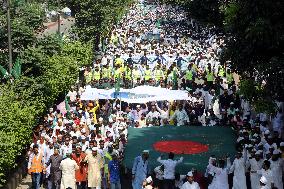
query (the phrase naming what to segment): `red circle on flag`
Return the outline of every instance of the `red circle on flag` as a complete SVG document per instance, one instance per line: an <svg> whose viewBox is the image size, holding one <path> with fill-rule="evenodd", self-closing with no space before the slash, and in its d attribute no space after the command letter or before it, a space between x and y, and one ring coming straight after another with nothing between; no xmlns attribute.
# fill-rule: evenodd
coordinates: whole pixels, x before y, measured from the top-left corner
<svg viewBox="0 0 284 189"><path fill-rule="evenodd" d="M153 144L155 150L160 152L167 153L172 152L175 154L196 154L200 153L207 152L209 148L208 145L202 144L197 142L189 141L160 141Z"/></svg>

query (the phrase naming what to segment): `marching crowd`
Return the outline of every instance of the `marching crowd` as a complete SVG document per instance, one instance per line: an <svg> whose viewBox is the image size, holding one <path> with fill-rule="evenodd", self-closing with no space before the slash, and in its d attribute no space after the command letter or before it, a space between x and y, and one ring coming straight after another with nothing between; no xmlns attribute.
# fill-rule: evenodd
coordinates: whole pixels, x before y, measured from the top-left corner
<svg viewBox="0 0 284 189"><path fill-rule="evenodd" d="M237 155L231 164L229 156L219 157L211 156L206 170L191 169L185 176L175 172L175 166L183 163L183 158L175 161L173 152L169 154L167 160L160 156L157 160L161 165L152 170L149 166L150 155L148 150L144 150L134 161L132 171L132 189L150 189L154 188L165 189L196 189L200 188L219 189L229 189L229 175L233 172L233 181L232 185L234 189L283 189L283 164L284 144L282 140L283 120L283 104L279 103L279 108L275 114L270 116L264 113L255 114L247 101L237 93L238 89L236 76L227 64L221 64L219 59L224 43L224 36L214 27L202 27L192 19L188 19L186 13L178 7L162 5L146 6L141 2L133 6L119 24L115 26L110 37L102 46L104 54L94 62L92 66L83 68L83 80L69 91L66 102L66 111L58 110L56 106L50 109L33 131L33 142L30 147L28 169L32 176L33 188L39 189L41 184L49 189L84 189L89 188L102 189L117 189L124 188L121 184L121 177L125 170L122 164L128 133L128 127L144 127L170 125L230 126L236 131L238 138L236 142ZM141 85L147 85L179 90L186 90L191 100L150 102L145 104L128 104L117 99L86 101L79 99L87 84L95 88L111 89L119 85L124 88L131 88Z"/></svg>

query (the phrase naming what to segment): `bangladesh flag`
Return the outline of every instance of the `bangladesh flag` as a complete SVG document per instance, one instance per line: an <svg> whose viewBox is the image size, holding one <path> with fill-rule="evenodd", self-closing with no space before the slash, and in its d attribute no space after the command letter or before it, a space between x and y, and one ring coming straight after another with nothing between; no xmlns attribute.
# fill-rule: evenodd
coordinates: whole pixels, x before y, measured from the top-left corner
<svg viewBox="0 0 284 189"><path fill-rule="evenodd" d="M168 153L172 151L175 155L175 159L179 159L179 157L183 157L184 161L176 167L176 171L182 174L186 174L190 169L195 168L201 172L205 171L210 156L214 154L217 158L221 158L225 155L229 155L232 161L235 153L236 153L235 146L236 137L234 132L231 128L225 127L212 127L190 126L174 126L168 125L170 126L157 127L159 126L140 128L138 129L133 127L128 129L128 142L125 151L124 165L128 168L132 169L134 158L143 152L143 150L150 150L150 157L149 161L151 169L153 169L161 164L155 160L162 154L164 155L163 159L167 159Z"/></svg>
<svg viewBox="0 0 284 189"><path fill-rule="evenodd" d="M178 89L178 86L177 73L175 69L173 71L173 89L176 90Z"/></svg>
<svg viewBox="0 0 284 189"><path fill-rule="evenodd" d="M71 119L70 107L69 103L70 99L70 96L65 96L65 107L67 114L66 112L66 117L69 119Z"/></svg>
<svg viewBox="0 0 284 189"><path fill-rule="evenodd" d="M0 65L0 71L3 78L8 78L9 77L9 73L8 72L4 67Z"/></svg>
<svg viewBox="0 0 284 189"><path fill-rule="evenodd" d="M12 74L15 79L16 79L20 78L21 74L21 60L18 58L17 58L12 70Z"/></svg>

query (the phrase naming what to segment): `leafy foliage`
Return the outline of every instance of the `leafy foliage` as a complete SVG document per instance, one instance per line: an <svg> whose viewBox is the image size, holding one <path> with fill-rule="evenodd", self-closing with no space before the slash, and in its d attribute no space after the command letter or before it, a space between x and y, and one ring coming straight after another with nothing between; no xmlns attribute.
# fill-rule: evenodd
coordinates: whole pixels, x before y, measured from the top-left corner
<svg viewBox="0 0 284 189"><path fill-rule="evenodd" d="M232 36L227 43L227 47L223 56L224 60L231 60L233 68L244 76L253 78L260 83L265 83L264 88L268 97L279 98L283 100L284 96L283 90L284 84L284 23L283 21L284 13L281 7L283 7L283 1L278 0L272 2L268 0L244 0L240 1L236 0L228 5L225 10L225 26L227 30Z"/></svg>
<svg viewBox="0 0 284 189"><path fill-rule="evenodd" d="M77 0L69 0L66 4L72 11L75 16L76 21L74 30L80 39L86 42L92 40L94 40L95 45L100 41L100 37L106 36L110 30L113 24L118 21L119 18L124 14L128 7L132 2L132 0L111 0L97 1L87 0L83 1Z"/></svg>

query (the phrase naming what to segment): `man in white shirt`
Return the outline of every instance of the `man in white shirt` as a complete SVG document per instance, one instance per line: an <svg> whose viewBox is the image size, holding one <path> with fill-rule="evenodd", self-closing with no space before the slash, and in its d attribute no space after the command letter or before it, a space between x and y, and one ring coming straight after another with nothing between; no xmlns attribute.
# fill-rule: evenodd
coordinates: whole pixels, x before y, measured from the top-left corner
<svg viewBox="0 0 284 189"><path fill-rule="evenodd" d="M176 165L182 162L183 161L183 157L182 157L178 160L173 160L174 158L174 153L170 152L168 156L170 158L167 160L162 160L160 156L157 160L157 161L163 165L164 165L164 172L163 176L164 180L163 187L165 189L174 189L175 183L175 171Z"/></svg>
<svg viewBox="0 0 284 189"><path fill-rule="evenodd" d="M151 110L146 116L146 120L150 122L152 122L154 118L158 119L160 115L160 113L156 110L156 106L154 104L151 108Z"/></svg>
<svg viewBox="0 0 284 189"><path fill-rule="evenodd" d="M176 119L177 123L177 127L178 126L186 125L189 121L189 118L186 111L184 109L182 104L180 104L179 107L174 113L170 119L171 120Z"/></svg>
<svg viewBox="0 0 284 189"><path fill-rule="evenodd" d="M191 171L187 173L187 182L186 182L182 185L181 189L200 189L199 184L196 182L194 182L193 174Z"/></svg>

